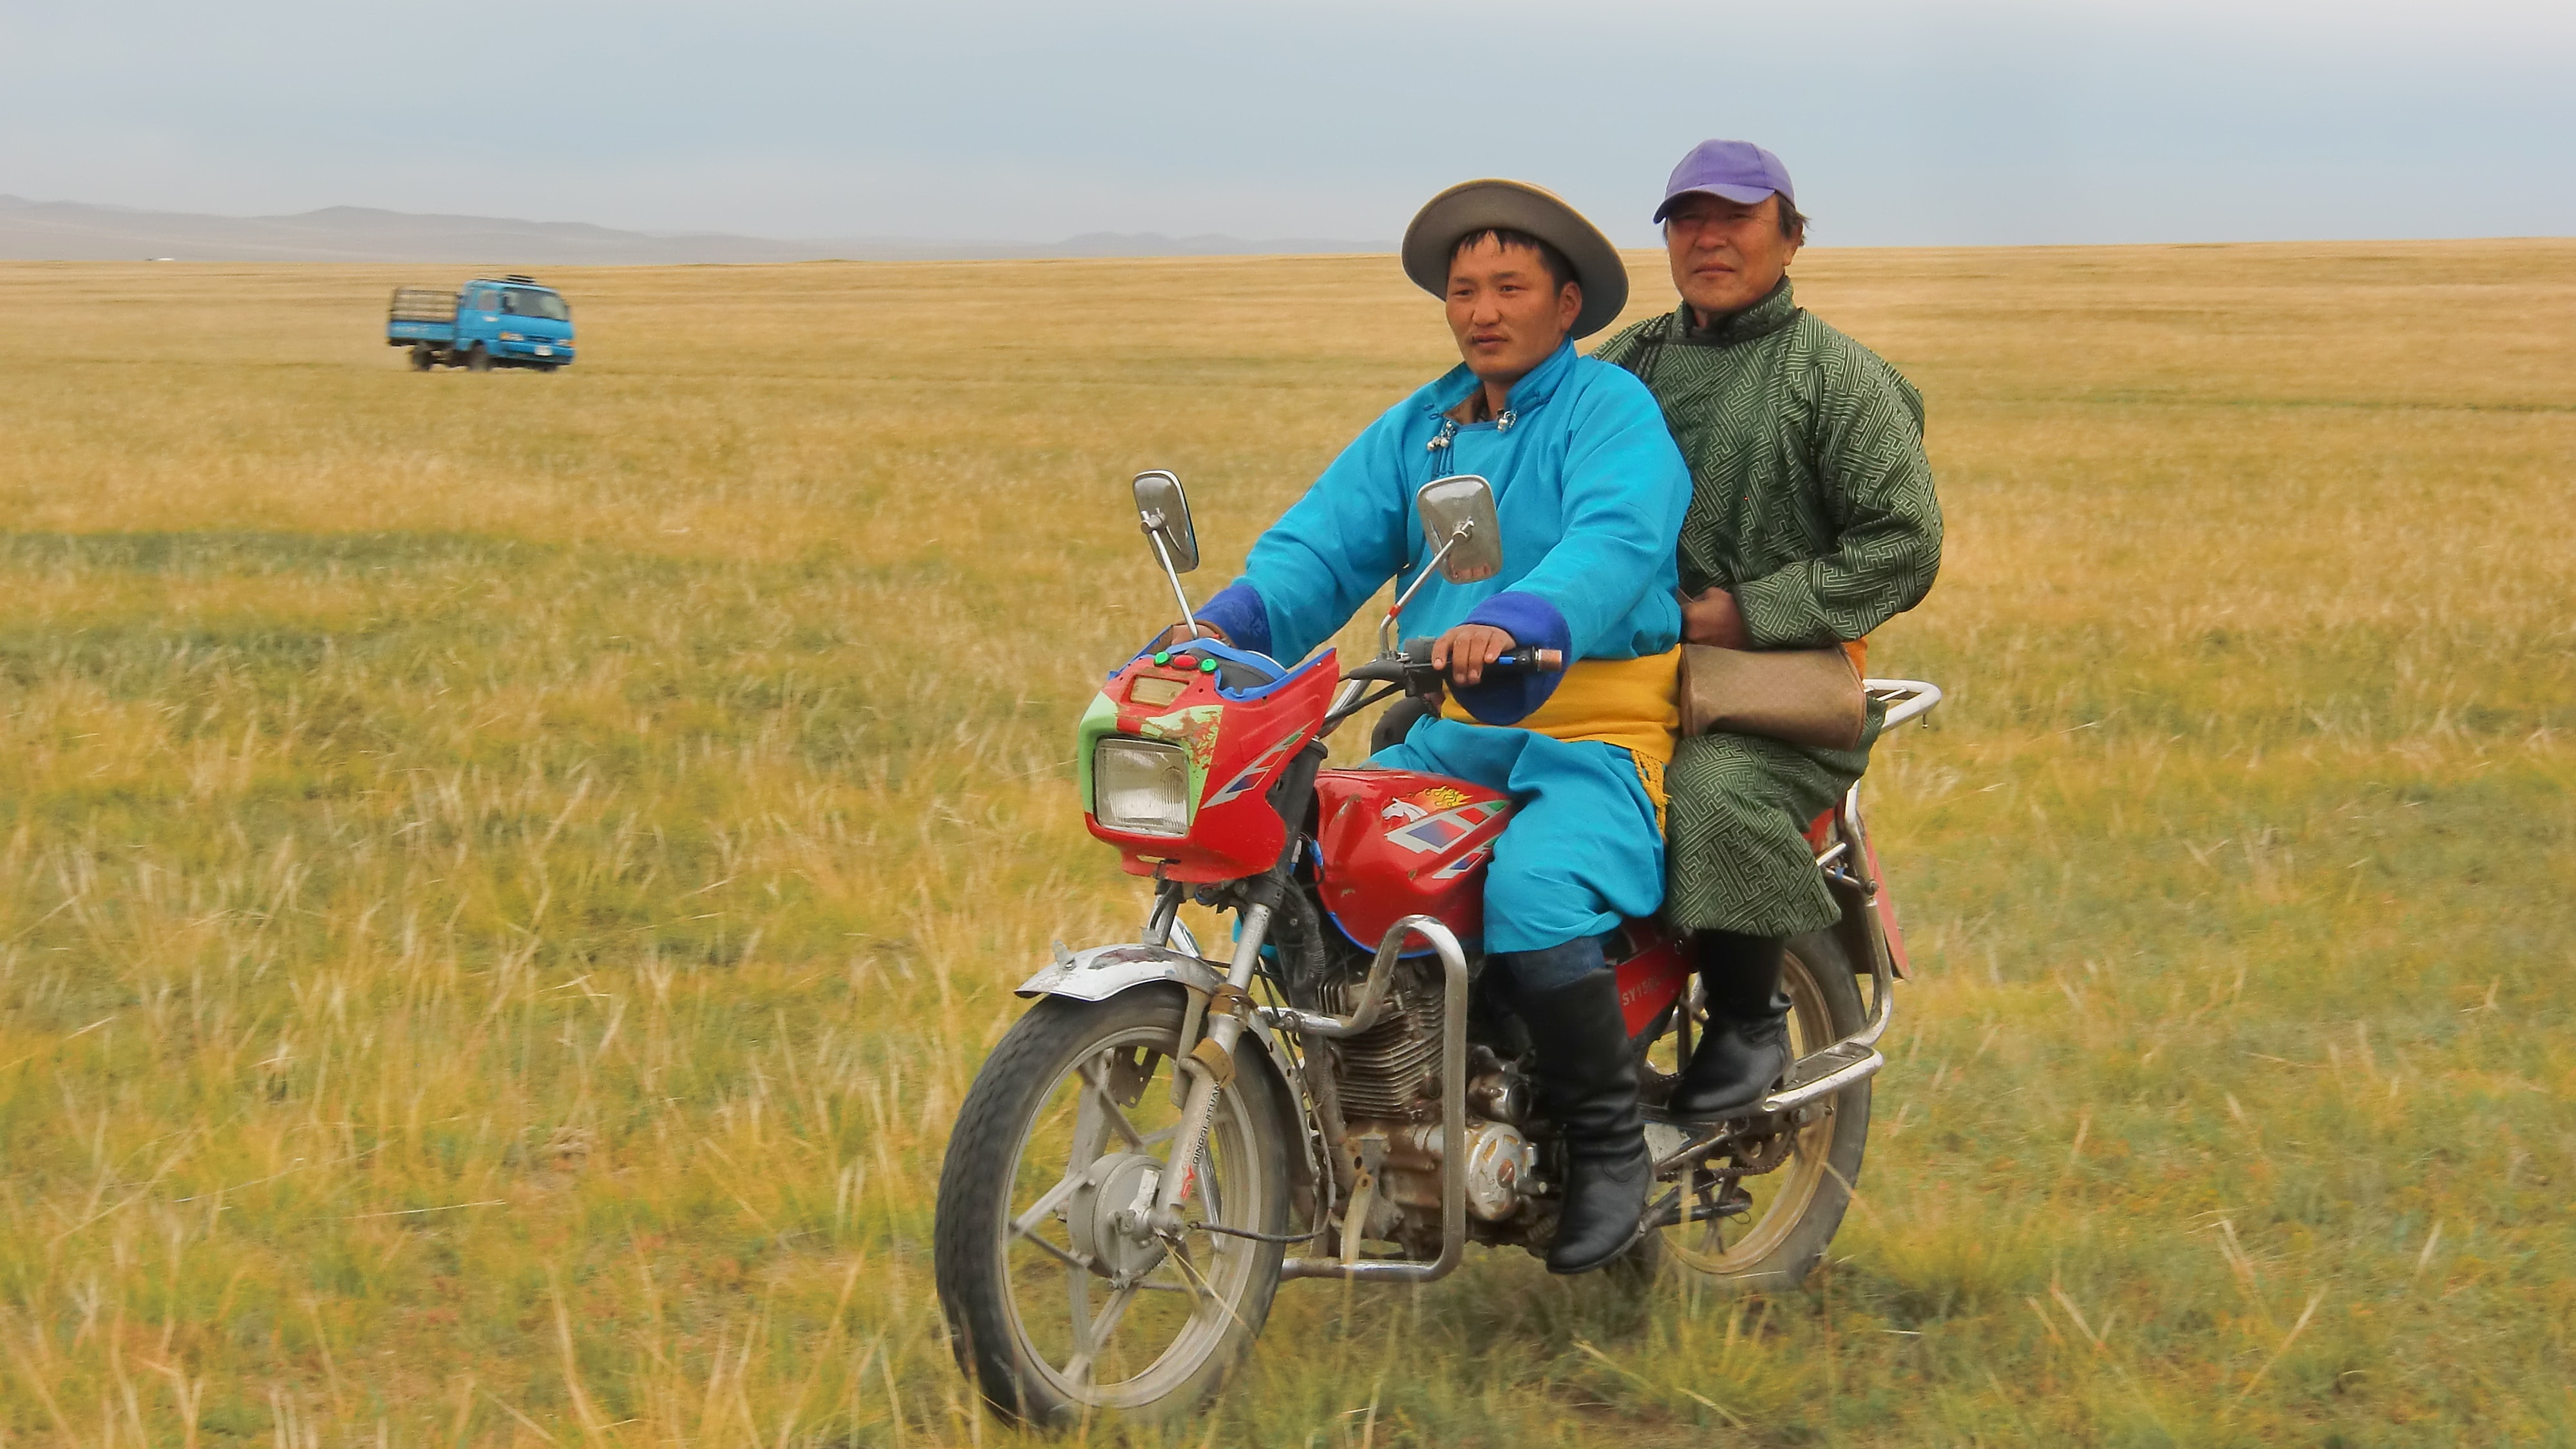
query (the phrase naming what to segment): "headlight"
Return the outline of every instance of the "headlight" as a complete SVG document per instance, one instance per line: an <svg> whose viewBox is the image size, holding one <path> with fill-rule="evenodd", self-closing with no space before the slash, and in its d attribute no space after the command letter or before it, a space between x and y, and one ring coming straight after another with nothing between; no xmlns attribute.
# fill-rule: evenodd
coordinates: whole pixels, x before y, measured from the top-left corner
<svg viewBox="0 0 2576 1449"><path fill-rule="evenodd" d="M1114 736L1098 742L1093 760L1094 816L1102 826L1117 831L1167 837L1185 836L1188 828L1188 774L1185 753L1175 745Z"/></svg>
<svg viewBox="0 0 2576 1449"><path fill-rule="evenodd" d="M498 339L506 341L520 341L525 340L522 334L508 331L498 332Z"/></svg>

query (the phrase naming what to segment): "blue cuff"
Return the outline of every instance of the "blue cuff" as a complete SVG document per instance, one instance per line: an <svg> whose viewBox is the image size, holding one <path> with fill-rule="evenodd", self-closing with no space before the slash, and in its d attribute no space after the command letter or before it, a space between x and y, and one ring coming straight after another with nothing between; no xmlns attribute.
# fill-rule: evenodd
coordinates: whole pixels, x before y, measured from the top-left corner
<svg viewBox="0 0 2576 1449"><path fill-rule="evenodd" d="M1567 654L1567 663L1572 663L1570 629L1561 613L1550 603L1534 594L1507 590L1489 598L1469 613L1462 623L1502 628L1514 638L1516 648L1552 648ZM1509 726L1536 711L1552 694L1564 676L1560 673L1530 673L1489 680L1474 686L1451 688L1461 704L1473 718L1488 725Z"/></svg>
<svg viewBox="0 0 2576 1449"><path fill-rule="evenodd" d="M1267 607L1260 596L1248 583L1238 580L1199 606L1195 617L1201 622L1213 625L1222 630L1235 647L1266 655L1272 654L1272 635Z"/></svg>

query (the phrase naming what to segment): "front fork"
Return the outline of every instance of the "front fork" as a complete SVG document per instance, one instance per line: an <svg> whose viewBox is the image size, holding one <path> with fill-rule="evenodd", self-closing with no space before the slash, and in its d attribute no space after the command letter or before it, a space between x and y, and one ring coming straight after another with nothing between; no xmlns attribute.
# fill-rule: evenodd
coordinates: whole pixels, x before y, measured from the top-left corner
<svg viewBox="0 0 2576 1449"><path fill-rule="evenodd" d="M1235 1070L1233 1053L1246 1026L1251 1000L1248 988L1257 967L1272 915L1270 906L1254 900L1243 908L1240 931L1225 982L1201 1004L1194 992L1177 1046L1184 1049L1174 1062L1188 1081L1179 1119L1148 1225L1158 1235L1176 1234L1186 1225L1180 1210L1195 1180L1194 1170L1211 1124L1218 1092L1231 1083ZM1181 886L1165 885L1148 928L1148 944L1160 946L1178 906Z"/></svg>
<svg viewBox="0 0 2576 1449"><path fill-rule="evenodd" d="M1155 1234L1171 1238L1186 1225L1180 1210L1194 1184L1195 1168L1212 1121L1217 1093L1232 1082L1235 1071L1234 1053L1253 1007L1249 991L1278 900L1295 886L1293 872L1316 777L1326 752L1319 739L1307 741L1274 781L1266 795L1287 826L1281 854L1270 872L1240 883L1240 927L1226 979L1203 1003L1193 991L1178 1041L1175 1067L1188 1084L1148 1225ZM1146 931L1146 944L1159 948L1167 942L1187 885L1162 880Z"/></svg>
<svg viewBox="0 0 2576 1449"><path fill-rule="evenodd" d="M1233 1052L1254 1009L1248 992L1273 915L1273 906L1255 899L1246 903L1228 978L1201 1004L1195 992L1176 1047L1176 1065L1186 1083L1179 1121L1145 1227L1168 1240L1189 1225L1181 1212L1196 1178L1193 1169L1210 1129L1217 1095L1235 1076ZM1385 1009L1400 952L1408 939L1427 943L1442 964L1443 992L1441 1137L1444 1144L1465 1143L1465 1043L1468 979L1464 949L1445 925L1429 915L1412 915L1397 922L1382 940L1354 1007L1345 1017L1287 1007L1258 1008L1273 1029L1291 1031L1309 1040L1346 1038L1371 1028ZM1441 1154L1442 1250L1434 1260L1408 1261L1298 1258L1283 1263L1283 1275L1423 1282L1444 1277L1459 1264L1465 1242L1465 1174L1460 1152L1453 1148ZM1148 924L1149 945L1167 933L1179 892L1167 885ZM1356 1196L1350 1222L1345 1224L1346 1250L1356 1245L1365 1205Z"/></svg>

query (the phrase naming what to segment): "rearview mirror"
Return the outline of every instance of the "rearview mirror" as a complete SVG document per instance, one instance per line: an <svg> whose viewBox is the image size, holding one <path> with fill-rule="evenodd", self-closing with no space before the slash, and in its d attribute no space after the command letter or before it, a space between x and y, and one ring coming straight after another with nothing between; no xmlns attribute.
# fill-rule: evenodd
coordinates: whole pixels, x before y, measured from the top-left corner
<svg viewBox="0 0 2576 1449"><path fill-rule="evenodd" d="M1503 556L1493 492L1487 478L1469 474L1437 478L1422 486L1416 496L1426 547L1444 579L1453 584L1476 582L1493 576L1501 570Z"/></svg>
<svg viewBox="0 0 2576 1449"><path fill-rule="evenodd" d="M1184 491L1175 474L1165 470L1152 470L1135 475L1132 492L1144 531L1159 547L1160 558L1173 573L1193 572L1199 563L1199 553Z"/></svg>

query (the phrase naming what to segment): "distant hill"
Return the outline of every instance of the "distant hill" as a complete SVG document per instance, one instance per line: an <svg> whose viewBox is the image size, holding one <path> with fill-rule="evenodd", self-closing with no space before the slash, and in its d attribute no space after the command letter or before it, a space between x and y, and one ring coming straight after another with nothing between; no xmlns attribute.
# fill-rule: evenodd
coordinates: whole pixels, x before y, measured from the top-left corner
<svg viewBox="0 0 2576 1449"><path fill-rule="evenodd" d="M0 260L114 260L422 262L520 266L787 262L826 259L937 259L1392 252L1393 243L1300 238L1253 241L1214 234L1177 238L1151 233L1090 233L1043 245L891 238L786 241L712 233L645 233L579 223L395 212L361 207L331 207L290 216L236 217L148 211L72 202L39 202L0 194Z"/></svg>

